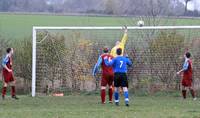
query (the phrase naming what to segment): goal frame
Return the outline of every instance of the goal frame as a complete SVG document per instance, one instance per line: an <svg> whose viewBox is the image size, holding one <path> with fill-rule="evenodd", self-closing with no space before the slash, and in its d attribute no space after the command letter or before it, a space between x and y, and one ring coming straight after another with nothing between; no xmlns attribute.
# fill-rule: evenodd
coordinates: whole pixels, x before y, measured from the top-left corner
<svg viewBox="0 0 200 118"><path fill-rule="evenodd" d="M33 26L32 29L32 88L31 93L32 97L35 97L36 95L36 52L37 40L36 42L37 36L37 30L120 30L123 28L120 26L104 26L98 27L94 26L86 27L78 27L74 26L66 27L62 27L56 26L58 27L50 26ZM128 30L156 30L173 29L200 29L200 26L146 26L140 27L136 26L138 27L127 27Z"/></svg>

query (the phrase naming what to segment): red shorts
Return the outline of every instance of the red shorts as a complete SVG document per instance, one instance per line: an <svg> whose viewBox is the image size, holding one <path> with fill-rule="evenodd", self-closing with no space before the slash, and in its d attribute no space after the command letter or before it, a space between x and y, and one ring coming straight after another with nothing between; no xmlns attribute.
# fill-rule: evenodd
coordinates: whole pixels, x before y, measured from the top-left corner
<svg viewBox="0 0 200 118"><path fill-rule="evenodd" d="M7 83L14 81L13 73L12 72L8 72L8 71L3 69L3 73L2 73L4 78L4 82Z"/></svg>
<svg viewBox="0 0 200 118"><path fill-rule="evenodd" d="M182 80L182 86L187 87L191 87L192 85L192 79L184 78Z"/></svg>
<svg viewBox="0 0 200 118"><path fill-rule="evenodd" d="M101 85L102 86L107 86L107 83L110 87L113 83L114 77L114 74L102 74Z"/></svg>

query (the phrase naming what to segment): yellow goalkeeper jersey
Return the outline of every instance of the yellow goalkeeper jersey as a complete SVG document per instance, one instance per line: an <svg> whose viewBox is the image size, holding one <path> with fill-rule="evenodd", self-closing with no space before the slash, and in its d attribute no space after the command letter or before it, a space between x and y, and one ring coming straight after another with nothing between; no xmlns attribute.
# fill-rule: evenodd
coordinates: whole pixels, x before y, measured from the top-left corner
<svg viewBox="0 0 200 118"><path fill-rule="evenodd" d="M122 53L121 56L123 56L124 52L125 45L127 41L128 37L127 33L124 33L123 37L118 45L115 46L111 49L111 53L110 54L114 57L118 56L117 55L116 51L119 47L120 48L122 49Z"/></svg>

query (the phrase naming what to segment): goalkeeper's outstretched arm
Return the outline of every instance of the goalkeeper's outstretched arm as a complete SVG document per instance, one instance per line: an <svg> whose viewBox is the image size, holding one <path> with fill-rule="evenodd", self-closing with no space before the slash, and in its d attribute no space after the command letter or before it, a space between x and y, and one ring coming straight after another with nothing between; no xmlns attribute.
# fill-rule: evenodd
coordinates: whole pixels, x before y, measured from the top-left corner
<svg viewBox="0 0 200 118"><path fill-rule="evenodd" d="M128 39L128 30L126 26L124 26L123 29L124 29L124 33L122 38L121 41L117 41L115 45L111 50L111 53L110 54L114 57L116 57L117 56L116 51L119 47L120 48L122 49L122 54L123 56L125 46Z"/></svg>
<svg viewBox="0 0 200 118"><path fill-rule="evenodd" d="M123 30L124 28L124 34L122 38L120 43L122 44L120 45L124 45L124 47L128 39L128 33L127 35L128 31L127 26L124 26Z"/></svg>

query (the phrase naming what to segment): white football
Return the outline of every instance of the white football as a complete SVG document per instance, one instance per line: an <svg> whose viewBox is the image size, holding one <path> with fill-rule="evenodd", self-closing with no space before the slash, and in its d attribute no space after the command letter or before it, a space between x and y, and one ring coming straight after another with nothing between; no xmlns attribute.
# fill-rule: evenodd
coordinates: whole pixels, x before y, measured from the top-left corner
<svg viewBox="0 0 200 118"><path fill-rule="evenodd" d="M139 26L140 27L144 26L144 21L140 20L137 22L138 27Z"/></svg>

